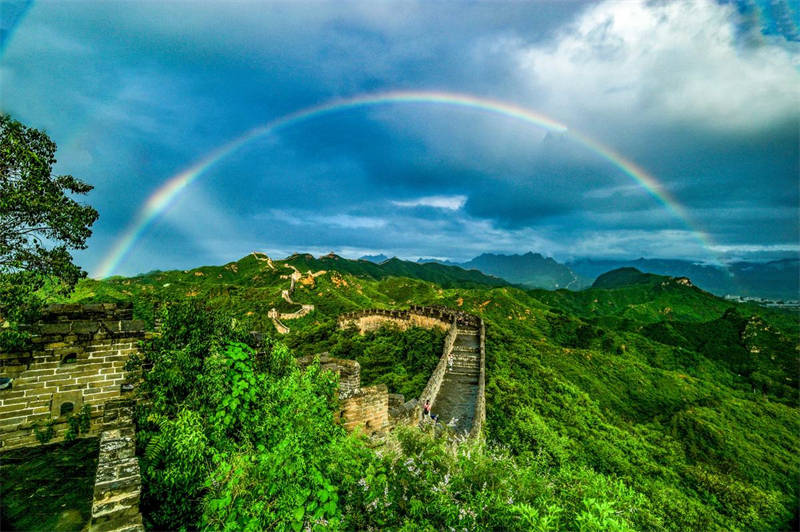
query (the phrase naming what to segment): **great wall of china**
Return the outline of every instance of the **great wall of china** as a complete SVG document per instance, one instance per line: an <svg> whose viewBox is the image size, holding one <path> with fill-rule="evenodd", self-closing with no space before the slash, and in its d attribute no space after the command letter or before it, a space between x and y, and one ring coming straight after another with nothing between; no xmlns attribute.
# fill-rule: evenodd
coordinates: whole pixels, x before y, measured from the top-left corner
<svg viewBox="0 0 800 532"><path fill-rule="evenodd" d="M126 381L124 366L130 355L138 351L138 342L146 337L143 321L132 319L132 305L98 304L94 305L57 305L49 307L38 324L31 327L33 350L22 352L0 352L0 376L13 379L10 386L0 390L0 451L39 445L35 432L50 424L53 431L51 442L63 441L68 431L69 419L88 407L89 428L79 436L100 437L100 446L89 532L143 531L139 502L141 483L138 461L136 457L130 386Z"/></svg>
<svg viewBox="0 0 800 532"><path fill-rule="evenodd" d="M290 280L290 287L286 290L282 290L281 295L284 300L289 304L300 305L300 310L292 313L281 313L275 308L270 309L268 316L272 321L278 333L283 334L289 334L290 328L283 323L283 320L290 320L302 318L315 310L315 305L295 303L292 299L295 288L295 284L303 278L303 275L297 268L290 264L285 264L285 268L290 268L293 272L289 275L281 275L281 278ZM313 273L308 270L308 275L313 278L328 272L323 271ZM260 259L254 254L258 260L268 260L273 269L275 268L270 259Z"/></svg>
<svg viewBox="0 0 800 532"><path fill-rule="evenodd" d="M361 394L342 399L346 405L349 401L357 405L361 402L368 407L367 411L356 408L342 410L346 426L361 427L369 434L379 433L396 425L413 423L421 418L421 410L425 400L430 400L431 411L438 416L441 423L452 428L456 434L476 437L480 434L485 418L485 327L482 320L474 315L443 307L412 306L407 310L370 309L344 314L339 317L339 327L356 327L362 332L376 329L388 322L403 329L413 326L429 328L439 328L448 332L440 359L420 397L404 403L401 396L395 399L392 406L385 387L372 387L363 389Z"/></svg>
<svg viewBox="0 0 800 532"><path fill-rule="evenodd" d="M132 319L133 309L131 304L96 304L92 305L53 305L44 312L40 321L31 327L33 349L22 352L0 352L0 377L11 378L11 384L0 391L0 452L39 444L36 431L47 424L54 429L50 442L64 441L72 417L86 408L90 425L79 437L100 437L100 447L89 532L143 531L139 507L141 484L134 437L132 383L127 381L124 366L130 355L138 352L138 343L148 335L142 321ZM365 310L339 316L340 327L356 326L362 332L374 329L385 323L393 323L402 328L413 326L437 327L447 332L443 352L420 397L405 401L402 395L390 394L385 385L361 387L359 362L320 356L320 364L340 376L340 410L336 418L349 431L359 430L371 436L379 436L400 425L417 425L422 417L422 404L429 399L441 423L460 436L478 437L485 418L485 332L482 320L475 316L446 308L413 306L407 310ZM314 356L297 359L301 367L313 363Z"/></svg>

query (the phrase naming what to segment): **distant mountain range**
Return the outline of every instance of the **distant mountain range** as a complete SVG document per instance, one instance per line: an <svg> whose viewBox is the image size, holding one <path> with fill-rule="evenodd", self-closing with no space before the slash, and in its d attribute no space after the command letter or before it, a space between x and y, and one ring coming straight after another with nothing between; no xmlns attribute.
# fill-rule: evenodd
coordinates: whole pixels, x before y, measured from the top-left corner
<svg viewBox="0 0 800 532"><path fill-rule="evenodd" d="M579 276L589 279L593 279L606 272L620 268L635 268L643 272L674 277L688 277L694 285L717 295L734 295L775 299L788 299L795 300L800 298L800 259L783 259L764 263L744 262L729 263L727 267L699 264L695 262L683 260L651 259L640 258L628 261L583 259L567 264Z"/></svg>
<svg viewBox="0 0 800 532"><path fill-rule="evenodd" d="M466 270L456 266L434 263L421 264L416 262L406 261L396 258L387 259L377 264L366 259L350 260L331 253L327 255L317 258L310 254L295 254L286 258L285 262L296 267L301 271L311 270L315 271L331 269L356 276L366 276L377 280L389 277L406 277L435 283L448 288L467 285L507 286L509 283L505 280L477 270Z"/></svg>
<svg viewBox="0 0 800 532"><path fill-rule="evenodd" d="M540 288L555 289L560 288L579 289L589 285L586 281L579 278L568 266L559 263L551 258L545 258L541 254L529 252L522 255L505 255L485 253L465 263L458 264L461 268L470 269L475 269L504 279L512 283L532 288Z"/></svg>
<svg viewBox="0 0 800 532"><path fill-rule="evenodd" d="M423 264L435 263L471 270L477 270L488 275L501 278L513 284L529 288L557 289L564 288L577 290L589 287L593 281L606 272L621 268L635 268L643 272L674 277L687 277L697 286L716 295L734 295L772 299L800 299L800 259L783 259L764 263L746 262L731 263L726 267L702 264L686 260L651 259L621 260L607 260L581 259L563 264L537 253L528 252L522 255L483 254L467 262L460 263L443 260L420 258L416 263ZM385 255L363 256L363 260L382 263L389 259Z"/></svg>
<svg viewBox="0 0 800 532"><path fill-rule="evenodd" d="M513 284L529 288L535 288L556 289L560 288L579 289L589 286L592 282L579 278L568 266L559 263L551 258L547 258L538 253L529 252L522 255L508 255L485 253L467 262L460 263L451 261L428 258L419 258L417 264L436 264L470 270L477 270L488 275L501 278ZM361 259L381 263L386 261L385 255L363 256Z"/></svg>

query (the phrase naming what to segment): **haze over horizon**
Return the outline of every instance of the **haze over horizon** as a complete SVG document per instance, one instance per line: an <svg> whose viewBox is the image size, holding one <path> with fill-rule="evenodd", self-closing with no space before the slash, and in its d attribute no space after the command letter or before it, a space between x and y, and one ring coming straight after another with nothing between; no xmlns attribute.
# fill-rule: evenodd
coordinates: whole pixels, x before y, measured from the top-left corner
<svg viewBox="0 0 800 532"><path fill-rule="evenodd" d="M56 172L72 174L96 187L85 200L101 212L88 248L75 258L90 273L130 274L229 262L257 250L279 259L296 251L322 255L332 251L349 258L381 254L415 260L424 256L463 262L483 253L540 253L562 262L583 257L606 259L673 258L712 262L797 258L800 254L800 3L765 1L648 3L643 1L488 3L479 2L277 3L4 2L0 15L0 110L31 127L46 130L58 145ZM262 124L328 102L396 92L439 93L442 101L391 101L315 115L253 138L218 160L214 151ZM482 107L442 103L456 94L536 113L539 123ZM216 161L169 196L158 191L205 158ZM631 177L621 159L639 167L656 185ZM542 124L566 125L566 134ZM586 137L607 151L578 140Z"/></svg>

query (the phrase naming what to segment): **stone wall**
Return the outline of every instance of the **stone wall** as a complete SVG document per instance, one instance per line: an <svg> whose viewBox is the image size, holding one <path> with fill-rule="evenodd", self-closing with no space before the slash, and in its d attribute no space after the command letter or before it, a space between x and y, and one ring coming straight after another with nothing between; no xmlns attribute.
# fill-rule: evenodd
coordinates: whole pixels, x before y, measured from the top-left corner
<svg viewBox="0 0 800 532"><path fill-rule="evenodd" d="M470 314L444 307L426 307L413 305L408 310L378 309L370 309L342 314L339 318L339 327L344 328L355 326L362 333L376 329L386 323L393 323L403 330L413 326L428 328L438 327L446 331L454 321L463 326L479 326L478 319Z"/></svg>
<svg viewBox="0 0 800 532"><path fill-rule="evenodd" d="M393 323L403 330L413 326L428 328L437 327L448 331L442 353L438 362L419 398L400 405L395 401L389 407L389 428L402 424L415 424L421 417L421 406L428 399L433 407L448 367L448 355L452 352L458 333L458 327L467 328L478 328L480 336L480 369L475 416L470 432L470 438L480 435L485 417L485 329L483 321L477 316L445 307L424 307L415 305L406 310L380 309L371 309L343 314L338 321L340 328L355 326L361 333L377 329L385 323Z"/></svg>
<svg viewBox="0 0 800 532"><path fill-rule="evenodd" d="M394 323L403 330L413 325L429 328L438 327L448 331L440 358L419 398L405 402L402 395L389 393L385 385L360 388L360 365L355 361L331 358L325 353L319 356L321 366L340 375L340 389L341 409L337 417L348 432L360 427L367 435L375 435L400 425L414 425L421 419L421 405L428 399L433 405L448 369L448 356L453 351L459 332L459 327L478 329L480 349L480 370L474 420L470 432L470 437L476 437L480 435L485 417L485 328L482 320L476 316L443 307L427 307L413 306L407 310L374 309L344 314L339 317L339 326L343 328L354 326L362 333L378 328L385 323ZM302 367L313 363L314 357L308 356L297 360Z"/></svg>
<svg viewBox="0 0 800 532"><path fill-rule="evenodd" d="M443 350L438 363L421 394L419 398L419 404L424 405L426 400L430 400L432 408L448 367L448 355L452 352L453 346L458 335L458 328L454 321L450 327L447 335L445 339Z"/></svg>
<svg viewBox="0 0 800 532"><path fill-rule="evenodd" d="M79 413L84 405L89 405L92 421L88 435L97 435L102 428L103 404L123 395L122 386L125 382L124 365L131 354L137 351L138 341L144 338L144 322L132 319L132 304L98 304L93 305L54 305L45 310L40 321L31 327L33 349L23 352L0 352L0 376L13 378L11 386L0 391L0 451L37 443L34 431L34 424L43 425L52 419L56 419L54 442L63 438L67 430L67 419L70 413Z"/></svg>
<svg viewBox="0 0 800 532"><path fill-rule="evenodd" d="M103 431L100 437L100 450L95 483L92 515L88 532L143 532L142 518L139 507L141 488L141 479L138 461L135 455L135 430L132 419L134 402L125 400L116 400L107 403L104 408Z"/></svg>
<svg viewBox="0 0 800 532"><path fill-rule="evenodd" d="M330 371L339 375L339 387L340 409L336 417L346 430L351 431L359 428L366 434L371 436L388 431L399 425L410 425L419 421L421 413L417 398L406 402L402 394L389 394L385 384L361 388L360 383L360 365L357 361L330 357L326 352L319 355L298 358L297 363L302 368L308 367L318 357L321 369Z"/></svg>
<svg viewBox="0 0 800 532"><path fill-rule="evenodd" d="M485 409L485 325L481 320L480 331L480 371L478 385L478 391L475 414L472 427L470 431L470 438L478 437L481 433L486 416Z"/></svg>
<svg viewBox="0 0 800 532"><path fill-rule="evenodd" d="M420 421L422 413L419 401L415 398L396 406L389 405L389 420L391 428L402 425L412 426L416 424Z"/></svg>
<svg viewBox="0 0 800 532"><path fill-rule="evenodd" d="M296 312L290 313L281 313L278 315L279 319L289 320L302 318L310 313L315 310L315 305L302 304L300 310Z"/></svg>
<svg viewBox="0 0 800 532"><path fill-rule="evenodd" d="M336 417L348 432L358 429L371 436L384 431L390 428L389 417L389 398L388 389L385 383L362 388L356 393L341 402L340 411Z"/></svg>
<svg viewBox="0 0 800 532"><path fill-rule="evenodd" d="M339 376L339 395L340 399L344 399L358 393L360 389L360 364L354 360L342 359L331 357L326 353L318 354L321 369L331 371ZM298 364L302 369L312 364L317 356L310 355L296 359Z"/></svg>

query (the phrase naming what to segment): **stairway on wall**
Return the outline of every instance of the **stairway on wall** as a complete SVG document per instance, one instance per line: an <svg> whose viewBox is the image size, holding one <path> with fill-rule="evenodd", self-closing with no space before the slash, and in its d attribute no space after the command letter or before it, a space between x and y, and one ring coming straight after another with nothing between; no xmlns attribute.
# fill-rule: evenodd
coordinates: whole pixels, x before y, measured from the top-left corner
<svg viewBox="0 0 800 532"><path fill-rule="evenodd" d="M480 372L480 347L479 330L471 328L459 328L453 348L453 362L447 369L439 391L432 404L432 413L439 416L439 422L451 426L457 434L468 434L473 424L478 396L478 387Z"/></svg>

